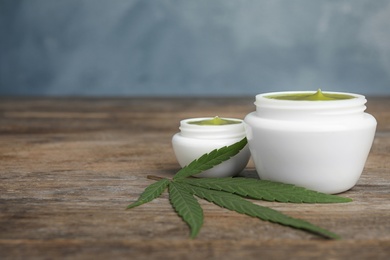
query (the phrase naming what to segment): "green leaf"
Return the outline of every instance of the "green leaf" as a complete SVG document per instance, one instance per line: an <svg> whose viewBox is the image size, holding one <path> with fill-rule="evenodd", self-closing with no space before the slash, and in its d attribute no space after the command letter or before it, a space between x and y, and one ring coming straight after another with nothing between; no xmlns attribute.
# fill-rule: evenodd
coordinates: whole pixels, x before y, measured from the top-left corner
<svg viewBox="0 0 390 260"><path fill-rule="evenodd" d="M181 179L180 181L193 185L209 189L224 191L237 194L244 197L248 197L253 199L282 202L303 203L340 203L351 202L353 199L332 195L326 194L310 190L304 188L289 184L249 178L238 177L234 178L229 177L225 178L210 178L194 179L196 178Z"/></svg>
<svg viewBox="0 0 390 260"><path fill-rule="evenodd" d="M201 179L185 178L211 168L219 164L235 155L247 145L247 139L245 138L240 141L230 146L222 147L202 156L182 169L174 176L173 181L154 176L150 176L151 179L157 179L157 182L147 187L136 202L131 204L126 208L130 209L148 202L160 196L165 189L169 186L169 197L171 204L177 213L189 226L191 230L191 238L196 237L202 227L203 221L203 212L197 200L194 195L200 198L205 199L219 206L244 214L264 220L295 228L300 229L320 235L326 238L339 239L338 235L303 220L293 218L275 210L269 208L254 204L242 197L272 201L302 203L336 203L353 201L350 199L316 192L292 185L248 178L209 178Z"/></svg>
<svg viewBox="0 0 390 260"><path fill-rule="evenodd" d="M137 201L131 204L126 209L130 209L138 206L151 201L156 198L160 196L162 193L167 187L170 181L171 180L166 179L162 179L148 186L140 196Z"/></svg>
<svg viewBox="0 0 390 260"><path fill-rule="evenodd" d="M195 238L199 232L203 224L203 213L202 209L197 200L193 195L183 184L179 183L171 182L169 185L169 195L170 201L172 205L178 214L189 226L191 230L191 238Z"/></svg>
<svg viewBox="0 0 390 260"><path fill-rule="evenodd" d="M210 152L203 155L199 158L193 161L188 165L184 167L179 171L176 174L173 179L179 179L191 176L200 173L213 167L229 159L235 155L239 153L239 151L243 149L247 143L247 139L243 138L242 140L231 145L223 147L219 149L216 149Z"/></svg>
<svg viewBox="0 0 390 260"><path fill-rule="evenodd" d="M211 190L182 183L186 186L186 189L190 190L197 196L203 199L205 199L217 205L236 212L261 219L267 221L284 225L299 229L301 229L320 235L326 238L337 239L341 238L337 235L325 229L321 228L303 220L293 218L283 214L275 210L265 207L254 204L236 195L222 191Z"/></svg>

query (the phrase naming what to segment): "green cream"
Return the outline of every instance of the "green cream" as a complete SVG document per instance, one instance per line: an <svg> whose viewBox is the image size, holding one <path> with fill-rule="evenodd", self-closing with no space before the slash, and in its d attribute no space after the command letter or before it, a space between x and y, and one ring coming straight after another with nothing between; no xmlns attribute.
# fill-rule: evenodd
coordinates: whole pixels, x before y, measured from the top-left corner
<svg viewBox="0 0 390 260"><path fill-rule="evenodd" d="M200 125L223 125L236 124L240 124L241 122L236 120L232 120L220 118L220 117L217 116L211 119L208 119L196 121L192 121L188 122L189 124Z"/></svg>
<svg viewBox="0 0 390 260"><path fill-rule="evenodd" d="M314 94L310 93L303 93L285 94L265 96L266 98L282 100L304 101L328 101L341 100L352 99L356 97L349 95L344 94L324 93L320 90L322 89L318 89Z"/></svg>

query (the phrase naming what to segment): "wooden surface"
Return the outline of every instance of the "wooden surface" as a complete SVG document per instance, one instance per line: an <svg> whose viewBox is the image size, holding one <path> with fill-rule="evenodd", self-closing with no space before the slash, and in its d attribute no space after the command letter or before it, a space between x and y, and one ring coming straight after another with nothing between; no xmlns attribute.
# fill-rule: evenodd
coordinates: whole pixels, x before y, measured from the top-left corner
<svg viewBox="0 0 390 260"><path fill-rule="evenodd" d="M390 255L390 98L368 98L368 111L378 119L377 134L363 174L357 185L342 196L353 198L354 202L347 204L284 204L265 202L256 203L274 208L292 216L304 219L340 234L344 240L331 241L297 230L262 221L222 209L201 200L205 218L204 225L198 237L193 240L189 239L189 229L171 208L166 192L160 198L134 209L126 211L125 207L136 199L146 186L154 182L145 177L150 174L170 178L179 168L171 147L171 136L178 131L179 121L184 118L215 115L242 118L254 109L253 98L200 99L100 99L0 98L0 259L56 259L60 258L117 259L319 259L388 259ZM243 174L256 176L251 161Z"/></svg>

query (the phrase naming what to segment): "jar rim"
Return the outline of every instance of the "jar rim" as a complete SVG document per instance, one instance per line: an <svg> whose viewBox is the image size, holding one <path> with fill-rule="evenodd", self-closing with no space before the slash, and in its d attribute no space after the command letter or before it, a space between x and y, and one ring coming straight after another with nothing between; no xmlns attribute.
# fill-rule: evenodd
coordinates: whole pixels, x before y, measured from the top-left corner
<svg viewBox="0 0 390 260"><path fill-rule="evenodd" d="M188 125L192 127L199 127L203 128L208 127L215 127L230 126L239 125L243 123L243 121L242 119L226 117L221 117L219 118L233 121L237 121L239 123L235 124L216 125L206 125L190 124L191 121L198 121L207 120L211 120L215 118L216 117L201 117L189 118L181 120L180 123L182 125Z"/></svg>
<svg viewBox="0 0 390 260"><path fill-rule="evenodd" d="M209 120L215 117L200 117L198 118L190 118L181 120L179 130L180 128L182 136L187 136L203 138L233 138L239 137L245 134L244 121L241 119L225 117L220 117L223 119L238 121L239 123L235 124L215 125L203 125L191 124L188 122L194 121Z"/></svg>
<svg viewBox="0 0 390 260"><path fill-rule="evenodd" d="M279 92L272 92L264 93L256 95L256 101L253 103L258 107L264 107L275 108L279 107L294 108L303 108L301 109L312 108L320 109L322 108L326 109L331 108L339 108L364 105L367 101L365 96L359 94L344 92L324 91L323 94L328 94L347 95L355 97L350 99L328 100L287 100L283 99L268 98L267 96L281 95L298 94L314 94L316 91L281 91Z"/></svg>

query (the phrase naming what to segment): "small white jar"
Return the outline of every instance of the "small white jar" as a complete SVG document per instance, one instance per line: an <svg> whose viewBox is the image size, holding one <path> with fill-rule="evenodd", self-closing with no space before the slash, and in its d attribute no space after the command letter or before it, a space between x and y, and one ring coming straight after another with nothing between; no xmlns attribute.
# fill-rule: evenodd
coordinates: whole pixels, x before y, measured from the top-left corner
<svg viewBox="0 0 390 260"><path fill-rule="evenodd" d="M304 101L272 99L271 96L307 93L306 92L278 92L261 94L256 96L256 111L247 115L245 119L246 132L251 153L258 175L262 179L293 184L321 192L333 194L343 192L353 187L357 182L362 172L373 142L377 122L374 117L364 112L366 100L364 96L350 93L326 92L330 94L349 95L355 97L350 99L319 101Z"/></svg>
<svg viewBox="0 0 390 260"><path fill-rule="evenodd" d="M195 122L206 120L212 120L212 117L205 117L203 118L191 118L180 121L180 132L175 134L172 139L173 150L180 165L183 167L204 154L212 151L212 150L231 145L241 140L245 137L245 129L243 121L239 119L229 118L222 118L224 119L238 122L234 124L218 125L206 125L192 124ZM238 154L216 166L212 168L194 176L195 177L229 177L234 176L241 172L246 166L250 157L250 152L247 144Z"/></svg>

